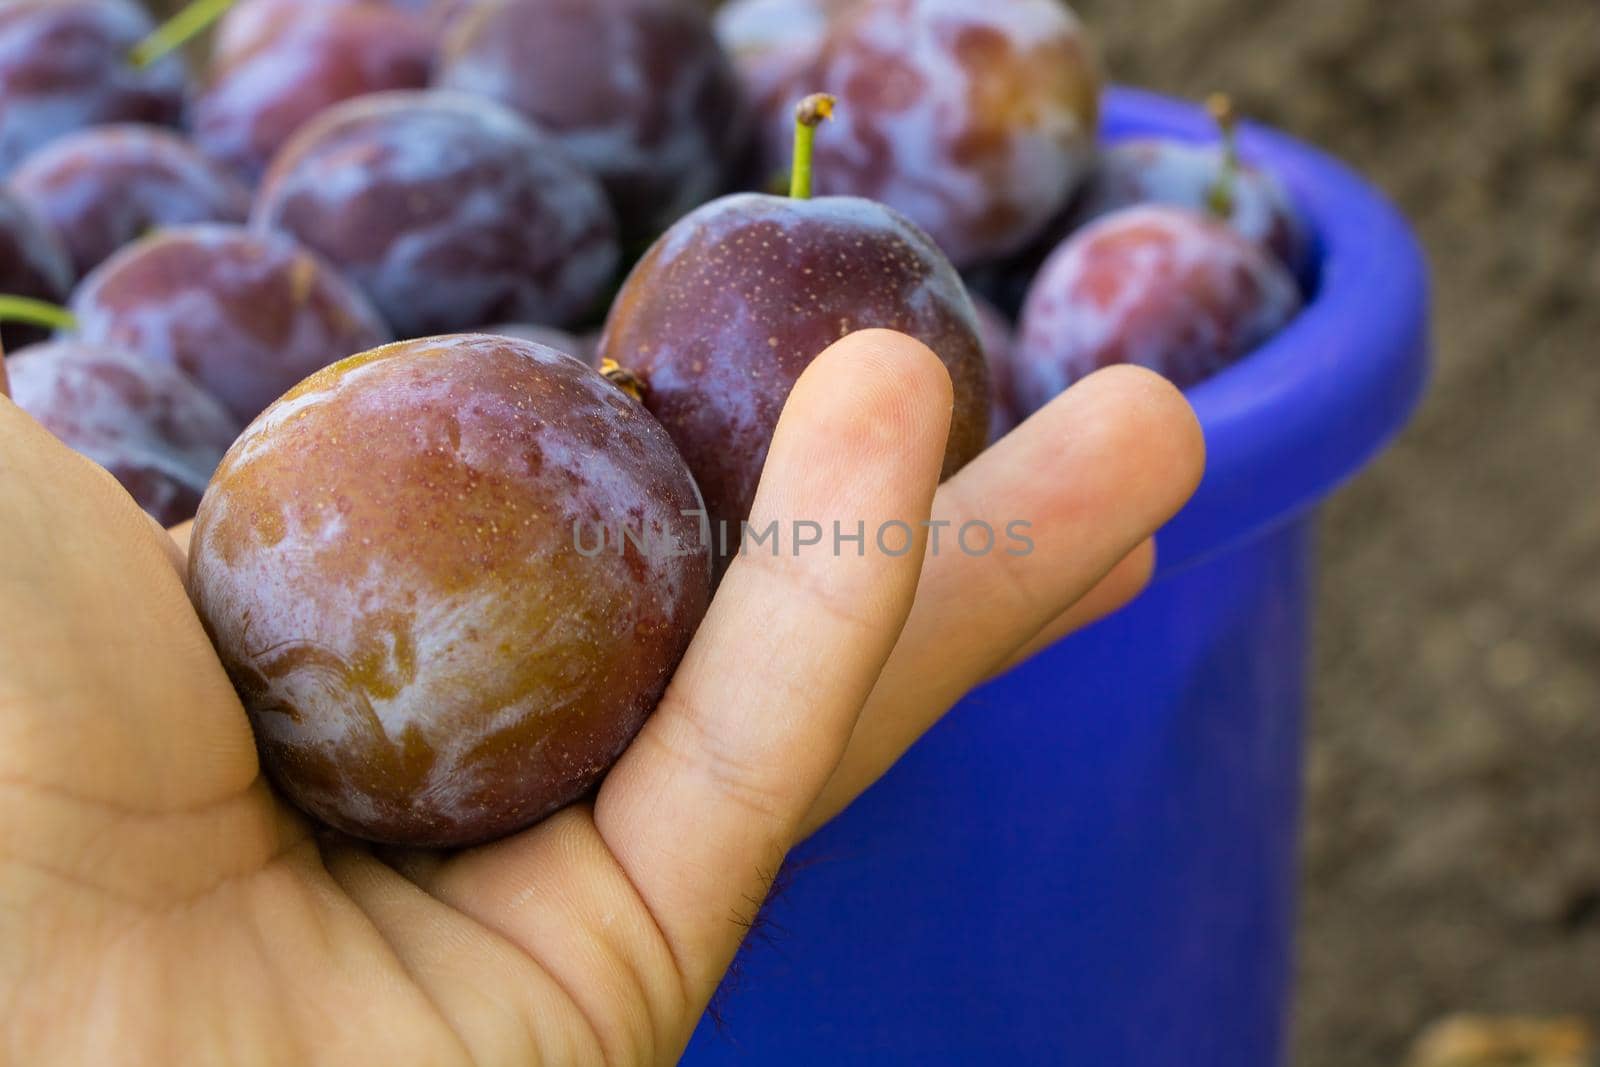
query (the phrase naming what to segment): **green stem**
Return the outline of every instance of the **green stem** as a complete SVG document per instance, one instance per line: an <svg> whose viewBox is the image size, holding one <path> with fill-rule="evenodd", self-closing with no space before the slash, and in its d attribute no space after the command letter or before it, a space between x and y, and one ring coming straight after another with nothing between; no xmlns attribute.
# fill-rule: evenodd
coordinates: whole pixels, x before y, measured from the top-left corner
<svg viewBox="0 0 1600 1067"><path fill-rule="evenodd" d="M61 331L72 331L76 329L76 320L72 313L57 305L27 297L0 295L0 323L15 322Z"/></svg>
<svg viewBox="0 0 1600 1067"><path fill-rule="evenodd" d="M136 45L129 54L129 62L136 68L145 68L181 47L207 29L232 7L235 0L191 0L191 2Z"/></svg>
<svg viewBox="0 0 1600 1067"><path fill-rule="evenodd" d="M1220 131L1223 156L1219 174L1208 195L1208 209L1218 218L1225 221L1232 219L1237 203L1237 184L1241 166L1237 134L1238 119L1232 100L1226 94L1216 93L1207 100L1207 108Z"/></svg>
<svg viewBox="0 0 1600 1067"><path fill-rule="evenodd" d="M814 94L804 99L798 106L794 156L791 175L790 196L795 199L810 199L812 195L814 145L816 129L822 122L832 117L837 99L829 94Z"/></svg>

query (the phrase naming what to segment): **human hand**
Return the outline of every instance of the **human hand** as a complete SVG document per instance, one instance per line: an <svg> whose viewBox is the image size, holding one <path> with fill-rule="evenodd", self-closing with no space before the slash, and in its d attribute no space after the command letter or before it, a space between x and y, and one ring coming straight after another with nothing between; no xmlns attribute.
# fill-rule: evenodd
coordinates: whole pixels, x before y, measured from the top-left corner
<svg viewBox="0 0 1600 1067"><path fill-rule="evenodd" d="M822 523L986 519L1031 521L1036 550L1027 557L943 553L754 555L737 560L658 712L594 797L509 840L455 855L379 852L314 827L278 799L261 775L247 719L183 591L181 553L101 470L64 449L7 401L0 401L0 1063L554 1064L671 1062L681 1053L788 849L869 786L964 693L996 671L1125 602L1147 582L1153 558L1148 538L1195 489L1203 458L1198 429L1181 395L1149 373L1119 367L1083 382L943 486L937 486L951 410L949 377L927 349L902 336L872 331L845 339L817 360L796 388L771 451L754 521L802 518Z"/></svg>

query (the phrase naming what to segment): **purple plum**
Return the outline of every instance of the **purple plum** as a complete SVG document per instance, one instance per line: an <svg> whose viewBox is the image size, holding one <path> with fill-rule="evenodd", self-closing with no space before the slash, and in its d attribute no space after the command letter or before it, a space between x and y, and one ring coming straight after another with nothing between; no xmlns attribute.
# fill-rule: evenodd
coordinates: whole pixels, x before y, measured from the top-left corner
<svg viewBox="0 0 1600 1067"><path fill-rule="evenodd" d="M1143 204L1166 204L1203 212L1214 210L1213 199L1228 172L1228 153L1223 147L1153 139L1123 141L1104 150L1068 224L1075 230L1120 209ZM1226 194L1230 209L1220 217L1246 237L1273 251L1297 276L1306 269L1309 251L1305 227L1285 188L1273 175L1244 163L1228 179L1232 183Z"/></svg>
<svg viewBox="0 0 1600 1067"><path fill-rule="evenodd" d="M169 55L144 68L130 62L130 51L155 28L147 12L132 0L10 0L0 4L0 176L6 175L28 155L58 137L94 125L123 121L175 126L182 116L186 81L181 61Z"/></svg>
<svg viewBox="0 0 1600 1067"><path fill-rule="evenodd" d="M107 469L148 513L165 527L192 519L214 470L239 433L240 425L217 400L177 369L118 350L67 339L26 347L7 360L14 401L65 444Z"/></svg>
<svg viewBox="0 0 1600 1067"><path fill-rule="evenodd" d="M137 125L98 126L59 139L28 158L11 178L12 190L59 234L70 252L78 275L85 275L119 249L157 228L200 222L244 222L248 214L251 196L245 187L176 134L161 128Z"/></svg>
<svg viewBox="0 0 1600 1067"><path fill-rule="evenodd" d="M863 0L839 14L806 81L839 97L837 120L818 132L816 155L818 193L861 196L887 203L927 231L960 268L1014 254L1040 235L1080 185L1093 159L1101 80L1081 26L1069 8L1056 0L990 0L977 4L945 0ZM786 161L792 126L788 113L766 116L770 157Z"/></svg>
<svg viewBox="0 0 1600 1067"><path fill-rule="evenodd" d="M502 0L473 7L459 18L447 41L435 84L492 98L511 106L558 137L576 159L606 185L627 243L647 242L682 215L729 188L735 167L742 162L752 128L735 72L717 42L707 15L694 4L659 0Z"/></svg>
<svg viewBox="0 0 1600 1067"><path fill-rule="evenodd" d="M343 7L366 6L397 11L419 17L437 34L459 6L482 0L238 0L217 23L212 40L212 56L225 61L236 53L253 48L261 38L278 34L282 21L303 18L309 13Z"/></svg>
<svg viewBox="0 0 1600 1067"><path fill-rule="evenodd" d="M929 237L897 213L877 203L855 198L797 199L742 193L713 202L679 221L644 257L618 295L602 338L600 355L645 380L647 404L679 446L705 495L710 517L734 530L748 516L780 413L801 373L831 344L852 332L872 328L896 329L924 341L944 361L953 379L956 404L944 472L951 475L982 451L987 439L991 391L973 306L958 275Z"/></svg>
<svg viewBox="0 0 1600 1067"><path fill-rule="evenodd" d="M1300 292L1288 269L1263 247L1209 216L1182 208L1157 205L1126 209L1101 219L1065 242L1043 266L1024 307L1011 396L1018 414L1031 414L1083 377L1113 364L1136 364L1159 372L1181 387L1193 386L1243 358L1281 330L1301 310Z"/></svg>
<svg viewBox="0 0 1600 1067"><path fill-rule="evenodd" d="M258 196L252 219L257 228L283 230L319 251L364 289L403 338L451 332L509 320L567 326L597 308L612 283L620 260L615 223L601 187L571 159L559 143L502 105L462 94L435 91L376 94L339 105L301 130L275 162Z"/></svg>
<svg viewBox="0 0 1600 1067"><path fill-rule="evenodd" d="M84 281L71 302L81 341L121 349L180 368L224 403L242 425L305 377L339 360L389 340L391 334L366 298L324 261L288 237L217 224L175 228L144 239L110 258Z"/></svg>
<svg viewBox="0 0 1600 1067"><path fill-rule="evenodd" d="M711 599L710 561L698 547L700 494L669 438L639 404L572 357L526 342L476 334L406 341L344 361L305 381L252 425L224 460L201 507L191 543L190 585L196 606L253 721L265 768L286 796L329 825L364 839L418 847L465 847L521 830L593 789L658 704Z"/></svg>
<svg viewBox="0 0 1600 1067"><path fill-rule="evenodd" d="M249 40L218 53L193 109L194 137L203 150L252 182L258 180L278 151L304 123L341 101L380 91L424 88L430 79L436 45L431 28L422 17L384 5L344 3L328 6L306 3L258 26Z"/></svg>

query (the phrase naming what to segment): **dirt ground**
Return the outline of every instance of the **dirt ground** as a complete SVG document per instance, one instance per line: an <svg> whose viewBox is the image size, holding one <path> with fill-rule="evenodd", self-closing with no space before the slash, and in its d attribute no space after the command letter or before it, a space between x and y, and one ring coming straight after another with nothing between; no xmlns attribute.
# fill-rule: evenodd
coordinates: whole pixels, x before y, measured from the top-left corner
<svg viewBox="0 0 1600 1067"><path fill-rule="evenodd" d="M1250 113L1319 143L1353 161L1393 194L1422 229L1437 281L1437 380L1422 417L1394 451L1328 508L1325 529L1295 1063L1300 1067L1395 1067L1423 1025L1450 1011L1577 1013L1600 1022L1600 5L1592 0L1080 0L1075 6L1098 30L1116 79L1192 96L1227 88Z"/></svg>

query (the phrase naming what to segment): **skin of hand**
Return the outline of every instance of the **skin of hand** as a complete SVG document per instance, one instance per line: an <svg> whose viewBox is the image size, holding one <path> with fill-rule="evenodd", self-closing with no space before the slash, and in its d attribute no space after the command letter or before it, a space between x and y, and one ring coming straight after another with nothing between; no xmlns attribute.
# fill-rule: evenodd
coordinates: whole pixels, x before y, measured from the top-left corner
<svg viewBox="0 0 1600 1067"><path fill-rule="evenodd" d="M941 487L938 481L952 405L950 380L933 354L911 339L881 331L849 336L820 357L801 380L781 420L755 510L757 524L800 517L853 530L858 521L1030 521L1038 549L1027 557L954 553L749 555L734 564L660 708L594 797L511 839L454 855L380 852L310 826L263 779L246 716L183 590L183 554L101 470L62 447L8 401L0 400L0 1063L52 1064L669 1064L679 1057L789 848L866 789L965 692L998 671L1132 598L1152 573L1150 537L1193 493L1203 466L1202 436L1182 395L1151 373L1111 369L1081 383Z"/></svg>

